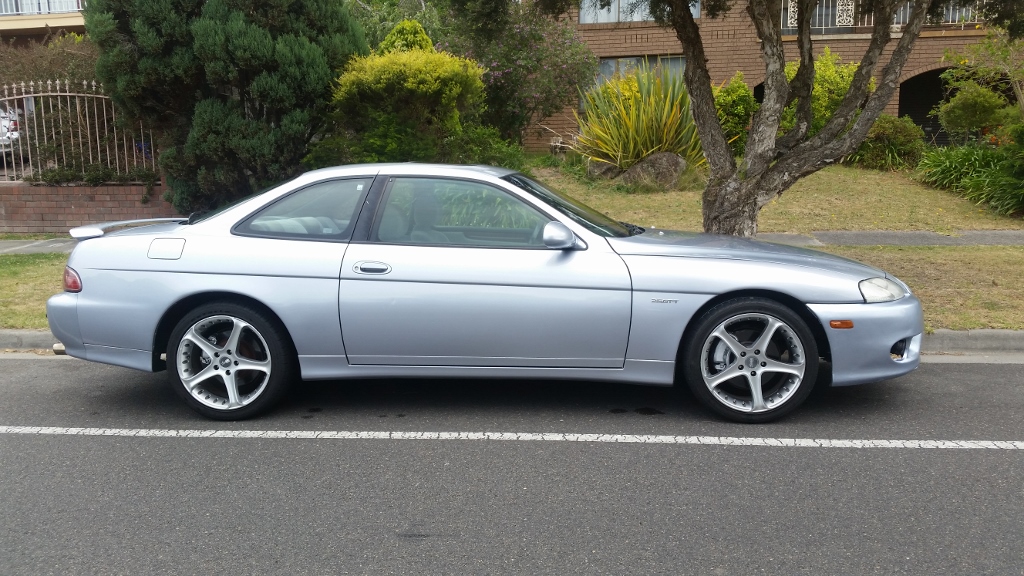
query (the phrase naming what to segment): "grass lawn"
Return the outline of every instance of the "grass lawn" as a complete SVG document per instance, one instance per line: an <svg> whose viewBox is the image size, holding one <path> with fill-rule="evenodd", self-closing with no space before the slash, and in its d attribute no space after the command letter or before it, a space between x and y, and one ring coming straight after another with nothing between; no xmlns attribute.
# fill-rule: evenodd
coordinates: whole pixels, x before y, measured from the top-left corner
<svg viewBox="0 0 1024 576"><path fill-rule="evenodd" d="M1000 216L949 193L919 184L903 173L887 173L842 166L832 166L802 179L788 191L765 207L759 219L759 232L808 233L815 231L868 230L931 231L947 234L960 230L1024 229L1024 219ZM632 193L617 191L609 182L581 180L556 168L534 168L533 172L541 180L600 211L640 226L682 230L701 230L701 189L696 186L688 190L664 192Z"/></svg>
<svg viewBox="0 0 1024 576"><path fill-rule="evenodd" d="M1024 299L1024 246L917 247L875 246L871 247L829 246L826 251L858 260L890 272L908 284L922 302L927 332L942 328L961 330L985 328L1024 329L1024 308L1020 304Z"/></svg>
<svg viewBox="0 0 1024 576"><path fill-rule="evenodd" d="M67 260L67 254L20 254L18 255L0 255L0 328L19 329L44 329L48 327L45 314L45 302L51 296L63 290L63 270Z"/></svg>

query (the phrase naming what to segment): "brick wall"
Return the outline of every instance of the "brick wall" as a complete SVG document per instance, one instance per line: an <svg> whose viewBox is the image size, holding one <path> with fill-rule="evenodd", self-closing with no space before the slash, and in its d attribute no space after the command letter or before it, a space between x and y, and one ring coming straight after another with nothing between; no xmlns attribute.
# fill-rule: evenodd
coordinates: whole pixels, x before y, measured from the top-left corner
<svg viewBox="0 0 1024 576"><path fill-rule="evenodd" d="M162 198L163 187L156 186L147 203L142 201L145 191L144 186L36 186L19 183L4 183L0 188L0 232L17 233L66 233L70 228L91 223L147 218L178 216L177 212Z"/></svg>
<svg viewBox="0 0 1024 576"><path fill-rule="evenodd" d="M764 66L756 33L742 6L738 4L733 11L718 19L702 19L698 20L713 85L718 85L727 81L738 71L743 72L745 81L751 88L764 81ZM599 58L665 55L682 55L680 42L672 29L659 27L649 21L605 24L577 24L578 33ZM944 52L949 48L958 49L985 36L985 30L945 28L925 29L915 43L914 49L904 68L902 82L912 77L939 67ZM553 131L566 137L577 130L572 107L566 109L541 123L545 128L530 129L523 143L529 151L547 151ZM870 33L823 36L815 36L813 40L816 55L826 46L846 62L858 62L870 42ZM783 38L788 60L797 60L799 56L795 36ZM895 34L876 69L877 77L895 47L899 34ZM894 115L898 112L899 93L897 89L885 112ZM578 16L574 13L573 18L578 22Z"/></svg>

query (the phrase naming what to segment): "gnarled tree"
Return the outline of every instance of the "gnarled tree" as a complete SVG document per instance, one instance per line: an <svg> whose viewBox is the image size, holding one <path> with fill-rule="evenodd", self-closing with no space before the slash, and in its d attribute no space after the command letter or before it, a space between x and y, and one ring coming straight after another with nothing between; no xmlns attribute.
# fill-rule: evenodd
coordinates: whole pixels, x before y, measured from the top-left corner
<svg viewBox="0 0 1024 576"><path fill-rule="evenodd" d="M718 120L709 70L698 22L692 17L690 0L632 0L631 8L647 7L657 23L673 28L687 62L684 74L691 101L692 111L710 168L709 181L703 195L703 222L705 231L743 236L756 234L759 210L793 185L799 179L833 163L856 150L897 89L900 75L924 23L952 0L862 0L861 8L874 14L870 43L862 56L848 93L829 121L816 134L810 131L812 117L811 96L814 77L814 48L811 35L811 18L818 0L793 0L797 10L797 46L799 63L796 75L787 81L781 24L782 0L704 0L699 8L705 18L716 18L742 5L757 34L765 68L764 101L753 117L743 158L737 162ZM1024 32L1020 23L1024 14L1024 3L1019 0L993 0L984 4L988 19L1018 33ZM489 22L502 22L510 1L450 0L454 4L489 13ZM579 6L579 0L537 0L537 4L549 13L560 14ZM909 16L897 40L890 28L897 10L909 4ZM784 108L796 103L796 126L782 134L779 129ZM882 62L882 54L893 40L896 45L887 62ZM609 6L609 0L582 0L603 8ZM870 91L872 77L878 77L876 90Z"/></svg>

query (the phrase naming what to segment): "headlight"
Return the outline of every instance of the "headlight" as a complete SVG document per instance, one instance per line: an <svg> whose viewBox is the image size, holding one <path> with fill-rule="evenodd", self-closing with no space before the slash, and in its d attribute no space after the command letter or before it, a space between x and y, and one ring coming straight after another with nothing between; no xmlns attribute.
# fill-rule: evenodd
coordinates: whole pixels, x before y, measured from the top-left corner
<svg viewBox="0 0 1024 576"><path fill-rule="evenodd" d="M863 296L866 303L888 302L900 299L908 294L907 290L901 285L886 278L877 277L864 280L859 283L859 288Z"/></svg>

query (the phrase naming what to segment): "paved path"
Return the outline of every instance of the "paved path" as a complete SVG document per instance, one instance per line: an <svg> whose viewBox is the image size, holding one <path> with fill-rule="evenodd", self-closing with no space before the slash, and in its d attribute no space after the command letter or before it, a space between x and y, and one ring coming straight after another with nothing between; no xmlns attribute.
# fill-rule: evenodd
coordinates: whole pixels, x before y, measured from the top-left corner
<svg viewBox="0 0 1024 576"><path fill-rule="evenodd" d="M77 243L76 240L69 238L56 238L58 239L38 240L0 240L0 255L5 254L57 253L70 253Z"/></svg>
<svg viewBox="0 0 1024 576"><path fill-rule="evenodd" d="M819 231L808 235L798 234L783 234L767 233L756 235L760 240L798 246L822 246L826 245L857 246L893 245L898 246L961 246L984 245L1019 246L1024 245L1024 230L1000 230L996 231L959 231L954 234L947 235L929 231L909 231L905 232L889 231Z"/></svg>

